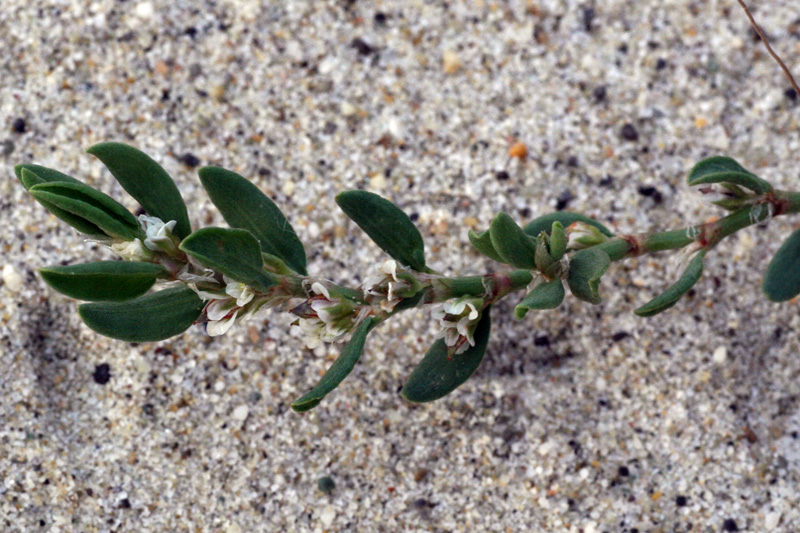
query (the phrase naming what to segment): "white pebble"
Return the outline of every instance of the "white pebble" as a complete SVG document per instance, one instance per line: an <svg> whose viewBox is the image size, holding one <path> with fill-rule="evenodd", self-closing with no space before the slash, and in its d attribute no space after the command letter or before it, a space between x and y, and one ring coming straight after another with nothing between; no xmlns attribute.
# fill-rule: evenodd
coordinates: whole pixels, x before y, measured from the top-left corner
<svg viewBox="0 0 800 533"><path fill-rule="evenodd" d="M147 19L151 18L154 14L154 8L152 2L141 2L136 6L135 11L137 16L143 19Z"/></svg>
<svg viewBox="0 0 800 533"><path fill-rule="evenodd" d="M336 516L335 510L332 507L328 506L320 513L320 520L323 526L327 528L332 524Z"/></svg>
<svg viewBox="0 0 800 533"><path fill-rule="evenodd" d="M3 267L2 274L2 279L5 285L9 291L14 292L18 292L22 287L23 280L19 273L17 272L11 264L7 264Z"/></svg>
<svg viewBox="0 0 800 533"><path fill-rule="evenodd" d="M715 349L712 358L714 363L720 365L725 364L727 360L727 356L728 354L726 346L720 346Z"/></svg>
<svg viewBox="0 0 800 533"><path fill-rule="evenodd" d="M778 525L780 521L781 517L781 512L776 511L770 512L765 515L764 524L766 530L774 530Z"/></svg>
<svg viewBox="0 0 800 533"><path fill-rule="evenodd" d="M245 405L240 405L234 409L231 415L233 419L240 421L244 421L247 417L249 413L249 408Z"/></svg>

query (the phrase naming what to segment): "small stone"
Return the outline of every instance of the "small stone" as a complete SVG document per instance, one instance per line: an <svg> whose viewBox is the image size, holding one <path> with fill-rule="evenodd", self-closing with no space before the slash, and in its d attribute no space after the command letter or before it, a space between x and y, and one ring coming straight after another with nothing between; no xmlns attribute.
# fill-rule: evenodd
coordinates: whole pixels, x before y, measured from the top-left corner
<svg viewBox="0 0 800 533"><path fill-rule="evenodd" d="M458 56L454 51L450 50L446 50L443 54L442 59L442 65L443 69L446 74L454 74L460 69L462 65L460 60Z"/></svg>
<svg viewBox="0 0 800 533"><path fill-rule="evenodd" d="M521 159L525 159L529 153L525 144L521 142L517 142L510 147L509 152L509 157Z"/></svg>
<svg viewBox="0 0 800 533"><path fill-rule="evenodd" d="M98 384L103 385L107 384L110 380L111 376L111 372L110 365L106 363L101 363L95 367L93 374L93 380Z"/></svg>
<svg viewBox="0 0 800 533"><path fill-rule="evenodd" d="M506 181L510 179L510 176L508 172L504 170L500 170L502 171L497 171L495 174L495 178L500 181Z"/></svg>
<svg viewBox="0 0 800 533"><path fill-rule="evenodd" d="M667 62L664 58L659 58L657 61L655 66L656 70L662 70L666 68L667 66Z"/></svg>
<svg viewBox="0 0 800 533"><path fill-rule="evenodd" d="M677 495L675 502L678 507L683 507L687 505L687 499L685 496L679 495L678 497Z"/></svg>
<svg viewBox="0 0 800 533"><path fill-rule="evenodd" d="M781 517L781 513L776 511L774 512L770 512L765 515L764 522L765 529L770 530L774 530L778 525L780 521Z"/></svg>
<svg viewBox="0 0 800 533"><path fill-rule="evenodd" d="M179 159L183 164L190 168L195 168L200 164L200 160L193 154L189 152L185 152Z"/></svg>
<svg viewBox="0 0 800 533"><path fill-rule="evenodd" d="M283 184L281 189L282 193L288 196L291 196L295 189L295 185L293 181L289 180L288 180L283 183Z"/></svg>
<svg viewBox="0 0 800 533"><path fill-rule="evenodd" d="M626 477L630 475L630 472L627 466L620 466L618 469L618 475L621 477Z"/></svg>
<svg viewBox="0 0 800 533"><path fill-rule="evenodd" d="M3 282L9 291L16 293L22 288L23 280L19 273L14 268L11 264L7 264L3 267L2 274L2 278Z"/></svg>
<svg viewBox="0 0 800 533"><path fill-rule="evenodd" d="M602 102L606 100L607 94L607 88L604 86L597 86L593 91L593 96L596 102Z"/></svg>
<svg viewBox="0 0 800 533"><path fill-rule="evenodd" d="M383 189L386 185L386 181L382 173L378 173L371 177L370 178L370 185L372 189L379 190Z"/></svg>
<svg viewBox="0 0 800 533"><path fill-rule="evenodd" d="M15 145L13 141L9 139L8 139L4 141L3 140L2 147L0 150L1 151L3 156L7 156L14 152L14 148L15 150Z"/></svg>
<svg viewBox="0 0 800 533"><path fill-rule="evenodd" d="M13 121L12 126L12 132L20 134L27 132L27 125L25 120L21 118L18 118Z"/></svg>
<svg viewBox="0 0 800 533"><path fill-rule="evenodd" d="M137 16L143 19L147 19L151 18L154 14L154 8L152 2L141 2L136 6L135 11Z"/></svg>
<svg viewBox="0 0 800 533"><path fill-rule="evenodd" d="M734 519L728 519L724 520L722 528L723 528L723 531L730 532L734 532L739 531L738 526L735 521Z"/></svg>
<svg viewBox="0 0 800 533"><path fill-rule="evenodd" d="M426 468L421 468L416 470L414 474L414 478L415 482L420 482L422 481L428 476L429 472Z"/></svg>
<svg viewBox="0 0 800 533"><path fill-rule="evenodd" d="M160 60L155 63L154 68L155 72L160 75L164 75L168 74L169 70L169 67L166 62Z"/></svg>
<svg viewBox="0 0 800 533"><path fill-rule="evenodd" d="M628 141L638 141L639 137L638 133L635 127L632 124L628 123L622 126L621 133L622 138Z"/></svg>
<svg viewBox="0 0 800 533"><path fill-rule="evenodd" d="M351 41L350 47L356 49L359 54L363 56L368 56L374 52L374 48L367 43L361 38L356 38Z"/></svg>
<svg viewBox="0 0 800 533"><path fill-rule="evenodd" d="M720 346L715 349L713 354L712 359L715 364L721 365L726 363L728 354L726 346Z"/></svg>
<svg viewBox="0 0 800 533"><path fill-rule="evenodd" d="M240 421L240 422L245 420L249 414L249 409L247 405L239 405L232 411L231 416L234 420Z"/></svg>
<svg viewBox="0 0 800 533"><path fill-rule="evenodd" d="M330 494L334 491L336 486L334 480L328 476L324 476L319 478L317 486L320 491L326 494Z"/></svg>
<svg viewBox="0 0 800 533"><path fill-rule="evenodd" d="M336 512L331 506L327 506L320 514L320 521L323 527L330 527L336 517Z"/></svg>

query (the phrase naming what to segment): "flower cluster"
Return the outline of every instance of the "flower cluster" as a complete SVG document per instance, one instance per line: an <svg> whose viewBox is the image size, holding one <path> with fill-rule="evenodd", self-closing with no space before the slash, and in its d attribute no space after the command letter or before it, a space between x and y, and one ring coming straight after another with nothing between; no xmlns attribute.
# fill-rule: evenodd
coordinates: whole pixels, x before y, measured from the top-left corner
<svg viewBox="0 0 800 533"><path fill-rule="evenodd" d="M447 346L456 354L464 353L469 347L475 346L474 333L481 316L484 306L484 300L471 296L463 296L452 301L447 302L432 312L433 318L438 319L442 328L439 337L443 337Z"/></svg>
<svg viewBox="0 0 800 533"><path fill-rule="evenodd" d="M393 260L387 260L377 267L376 271L367 276L362 284L362 290L365 298L372 296L380 296L379 305L382 310L389 313L393 311L395 306L404 298L411 296L417 292L421 287L410 272L398 266L397 262Z"/></svg>
<svg viewBox="0 0 800 533"><path fill-rule="evenodd" d="M292 310L301 317L293 323L294 330L305 335L305 342L308 348L315 348L324 342L335 342L342 339L359 323L364 319L369 311L367 307L359 308L353 300L345 297L332 295L328 288L320 282L314 282L311 286L311 297L303 304Z"/></svg>

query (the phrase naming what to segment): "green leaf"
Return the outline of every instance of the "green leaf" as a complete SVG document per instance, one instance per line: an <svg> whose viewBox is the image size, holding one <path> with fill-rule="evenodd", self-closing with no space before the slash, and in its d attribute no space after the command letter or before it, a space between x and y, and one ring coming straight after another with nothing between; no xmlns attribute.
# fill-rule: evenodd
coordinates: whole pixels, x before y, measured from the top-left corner
<svg viewBox="0 0 800 533"><path fill-rule="evenodd" d="M688 184L692 186L717 183L729 183L746 188L758 194L763 194L774 190L770 184L744 168L730 157L716 156L701 161L694 166L688 177Z"/></svg>
<svg viewBox="0 0 800 533"><path fill-rule="evenodd" d="M554 261L559 261L565 253L567 248L568 240L564 227L560 222L554 221L551 228L549 244L549 248L550 254Z"/></svg>
<svg viewBox="0 0 800 533"><path fill-rule="evenodd" d="M419 231L410 219L401 209L391 202L375 194L359 190L341 192L336 198L337 203L344 213L358 225L376 244L393 258L411 269L424 272L428 271L425 261L423 240Z"/></svg>
<svg viewBox="0 0 800 533"><path fill-rule="evenodd" d="M578 221L586 223L599 229L606 236L612 237L613 233L600 223L586 216L576 213L561 211L543 215L531 221L523 227L523 231L527 234L536 237L543 231L548 232L551 230L553 222L560 222L565 228L574 222Z"/></svg>
<svg viewBox="0 0 800 533"><path fill-rule="evenodd" d="M50 212L57 217L82 233L97 237L106 237L105 233L102 229L81 217L73 214L34 196L35 199ZM20 179L25 187L29 190L33 186L47 182L39 177L27 168L20 168Z"/></svg>
<svg viewBox="0 0 800 533"><path fill-rule="evenodd" d="M513 220L508 214L501 212L493 219L489 230L493 247L504 262L518 268L532 270L536 268L535 258L536 244Z"/></svg>
<svg viewBox="0 0 800 533"><path fill-rule="evenodd" d="M569 273L567 281L571 292L578 298L593 304L599 304L602 300L599 294L598 289L601 277L607 270L610 265L610 258L606 252L593 248L588 248L580 251L571 256Z"/></svg>
<svg viewBox="0 0 800 533"><path fill-rule="evenodd" d="M540 283L514 308L514 314L515 318L520 319L526 315L528 310L536 310L555 309L561 304L565 296L565 292L562 281L559 278L553 281Z"/></svg>
<svg viewBox="0 0 800 533"><path fill-rule="evenodd" d="M647 317L655 315L664 311L670 308L676 304L684 294L688 292L697 282L701 277L703 270L703 262L706 251L704 250L697 253L687 267L678 281L669 287L661 294L643 306L634 311L638 316Z"/></svg>
<svg viewBox="0 0 800 533"><path fill-rule="evenodd" d="M28 164L22 164L14 166L14 171L16 176L27 190L35 185L41 183L57 181L62 181L80 183L78 180L58 171L40 165ZM23 176L23 170L27 170L28 177Z"/></svg>
<svg viewBox="0 0 800 533"><path fill-rule="evenodd" d="M469 229L468 237L472 245L482 254L494 260L502 263L503 260L494 248L491 241L491 237L489 229L479 234Z"/></svg>
<svg viewBox="0 0 800 533"><path fill-rule="evenodd" d="M362 354L367 335L378 322L373 318L368 318L355 329L350 340L336 360L326 372L315 387L306 394L292 403L291 408L298 412L308 411L320 403L325 396L338 387L343 380L349 375L360 358Z"/></svg>
<svg viewBox="0 0 800 533"><path fill-rule="evenodd" d="M259 243L254 236L245 230L209 227L201 229L191 234L182 241L179 248L196 259L205 266L218 271L235 280L251 286L264 293L277 281L263 269L263 260Z"/></svg>
<svg viewBox="0 0 800 533"><path fill-rule="evenodd" d="M129 342L150 342L162 340L179 334L189 328L201 314L204 303L191 288L181 286L147 294L125 302L106 302L82 304L78 309L81 317L88 327L105 336Z"/></svg>
<svg viewBox="0 0 800 533"><path fill-rule="evenodd" d="M52 288L65 295L77 299L91 301L122 301L131 299L146 293L152 286L160 275L166 274L166 270L162 266L150 263L119 261L103 261L97 262L65 266L58 266L43 268L39 271L43 278Z"/></svg>
<svg viewBox="0 0 800 533"><path fill-rule="evenodd" d="M126 191L143 207L147 214L159 218L166 223L173 220L177 222L173 233L182 239L192 233L186 207L173 180L159 164L140 150L121 143L107 142L94 145L86 151L100 159Z"/></svg>
<svg viewBox="0 0 800 533"><path fill-rule="evenodd" d="M264 252L281 259L298 274L307 275L305 250L295 231L272 200L262 193L260 189L243 177L234 172L217 167L203 167L198 171L202 184L212 201L220 211L226 221L231 227L247 230L258 239Z"/></svg>
<svg viewBox="0 0 800 533"><path fill-rule="evenodd" d="M789 300L800 294L800 230L795 230L783 244L772 259L768 267L763 281L762 288L767 297L774 302L780 302Z"/></svg>
<svg viewBox="0 0 800 533"><path fill-rule="evenodd" d="M30 188L30 193L46 207L53 206L56 210L50 209L52 213L79 230L94 235L99 233L95 228L100 229L99 234L105 234L111 237L123 240L134 240L140 233L140 228L137 220L126 208L110 197L80 182L55 181L37 184ZM22 169L23 176L28 176L28 170ZM66 217L61 217L65 212L70 214ZM77 220L82 220L77 224L73 223Z"/></svg>
<svg viewBox="0 0 800 533"><path fill-rule="evenodd" d="M408 401L417 403L428 402L438 399L448 394L465 382L476 370L483 358L487 347L491 328L490 307L486 307L474 333L475 344L463 353L449 356L444 339L439 339L435 341L422 360L410 375L401 392L402 396Z"/></svg>

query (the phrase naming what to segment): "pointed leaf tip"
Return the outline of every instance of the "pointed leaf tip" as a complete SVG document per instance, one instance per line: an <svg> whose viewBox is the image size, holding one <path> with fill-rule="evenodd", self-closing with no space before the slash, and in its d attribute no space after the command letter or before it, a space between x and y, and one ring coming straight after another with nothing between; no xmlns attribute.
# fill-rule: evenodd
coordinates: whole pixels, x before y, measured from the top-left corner
<svg viewBox="0 0 800 533"><path fill-rule="evenodd" d="M354 190L341 193L336 197L336 202L345 214L351 219L383 250L400 263L418 271L427 272L424 251L424 244L421 234L409 217L398 206L376 194L360 190Z"/></svg>
<svg viewBox="0 0 800 533"><path fill-rule="evenodd" d="M219 167L203 167L198 172L202 184L212 201L232 228L244 229L253 234L259 241L262 251L280 259L293 270L302 275L307 275L305 250L295 231L275 203L250 181L236 173Z"/></svg>
<svg viewBox="0 0 800 533"><path fill-rule="evenodd" d="M338 387L341 383L352 371L362 354L367 335L377 323L374 318L368 318L356 328L351 338L338 357L313 389L291 404L291 408L297 412L305 412L315 407L331 392Z"/></svg>
<svg viewBox="0 0 800 533"><path fill-rule="evenodd" d="M131 146L115 142L105 142L91 146L86 152L100 159L125 190L144 208L145 212L166 222L173 220L177 222L173 233L182 239L192 233L186 207L175 183L163 167L145 153Z"/></svg>

